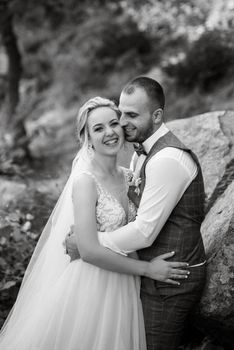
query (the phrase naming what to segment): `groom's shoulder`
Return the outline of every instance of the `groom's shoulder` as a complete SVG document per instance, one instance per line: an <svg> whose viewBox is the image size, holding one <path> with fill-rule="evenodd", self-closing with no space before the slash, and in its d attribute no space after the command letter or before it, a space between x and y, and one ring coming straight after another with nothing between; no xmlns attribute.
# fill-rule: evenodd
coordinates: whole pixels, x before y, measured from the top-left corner
<svg viewBox="0 0 234 350"><path fill-rule="evenodd" d="M165 144L165 146L168 146L177 148L185 150L187 150L189 149L181 139L170 130L165 134L161 141L163 141Z"/></svg>

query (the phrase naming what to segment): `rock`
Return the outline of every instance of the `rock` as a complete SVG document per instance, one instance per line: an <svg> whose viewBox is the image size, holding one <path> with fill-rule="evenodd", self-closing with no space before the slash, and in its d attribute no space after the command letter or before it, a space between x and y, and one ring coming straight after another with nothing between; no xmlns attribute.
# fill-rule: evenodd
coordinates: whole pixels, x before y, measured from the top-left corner
<svg viewBox="0 0 234 350"><path fill-rule="evenodd" d="M218 318L220 322L222 318L232 320L234 326L234 180L228 187L220 198L216 202L207 215L202 225L202 234L206 251L208 263L207 272L208 273L207 278L208 282L205 289L203 297L201 301L201 312L206 317Z"/></svg>
<svg viewBox="0 0 234 350"><path fill-rule="evenodd" d="M49 195L54 198L57 199L61 193L63 189L67 179L67 176L62 175L61 177L54 179L38 180L34 182L34 186L37 190L39 192L44 195Z"/></svg>
<svg viewBox="0 0 234 350"><path fill-rule="evenodd" d="M195 318L202 330L217 340L226 349L232 349L234 342L234 200L234 180L227 188L223 194L217 199L214 205L207 214L202 226L202 233L208 261L207 268L207 282Z"/></svg>
<svg viewBox="0 0 234 350"><path fill-rule="evenodd" d="M26 220L30 221L34 219L34 216L32 214L28 213L27 212L25 219L26 217Z"/></svg>
<svg viewBox="0 0 234 350"><path fill-rule="evenodd" d="M22 235L19 227L14 227L12 232L11 235L11 236L15 242L19 242L22 238Z"/></svg>
<svg viewBox="0 0 234 350"><path fill-rule="evenodd" d="M209 207L214 203L216 198L224 191L228 182L229 174L230 174L229 184L234 178L233 174L234 168L234 112L232 111L227 112L224 111L220 112L211 112L186 119L175 120L168 123L168 127L189 147L193 150L198 157L203 171L206 192L209 203Z"/></svg>
<svg viewBox="0 0 234 350"><path fill-rule="evenodd" d="M21 182L17 182L13 180L11 181L1 178L0 183L0 199L1 197L0 207L3 208L8 206L12 203L17 202L20 196L25 195L25 192L27 188L26 184Z"/></svg>
<svg viewBox="0 0 234 350"><path fill-rule="evenodd" d="M1 238L0 236L0 245L2 245L2 246L6 245L7 241L6 237L2 236Z"/></svg>
<svg viewBox="0 0 234 350"><path fill-rule="evenodd" d="M21 228L21 231L26 232L30 230L32 225L30 221L26 221Z"/></svg>
<svg viewBox="0 0 234 350"><path fill-rule="evenodd" d="M213 338L216 338L225 349L233 348L234 340L234 112L226 112L211 112L188 119L176 120L168 123L169 128L189 147L197 154L203 171L207 201L206 209L207 213L201 229L208 261L207 268L207 281L202 298L198 307L197 312L194 316L194 320L202 330Z"/></svg>
<svg viewBox="0 0 234 350"><path fill-rule="evenodd" d="M75 134L75 122L76 118L77 110L73 108L69 111L57 106L55 109L45 112L39 117L27 121L25 125L27 134L30 139L30 152L34 158L40 158L44 156L47 157L51 155L55 156L55 161L58 162L58 155L71 153L73 156L77 151L77 144ZM66 115L66 124L64 121L64 115Z"/></svg>

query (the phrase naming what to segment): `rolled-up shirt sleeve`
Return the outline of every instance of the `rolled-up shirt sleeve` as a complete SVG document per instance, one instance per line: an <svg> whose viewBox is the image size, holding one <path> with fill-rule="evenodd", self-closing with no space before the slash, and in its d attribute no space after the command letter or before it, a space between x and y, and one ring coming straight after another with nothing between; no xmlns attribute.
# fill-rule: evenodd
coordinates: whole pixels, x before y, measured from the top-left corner
<svg viewBox="0 0 234 350"><path fill-rule="evenodd" d="M144 248L149 247L154 241L170 215L173 209L176 205L196 174L197 167L189 155L190 169L173 157L159 157L153 156L146 166L146 181L140 204L135 221L131 222L125 226L111 232L98 232L100 244L118 253L125 255L133 251Z"/></svg>

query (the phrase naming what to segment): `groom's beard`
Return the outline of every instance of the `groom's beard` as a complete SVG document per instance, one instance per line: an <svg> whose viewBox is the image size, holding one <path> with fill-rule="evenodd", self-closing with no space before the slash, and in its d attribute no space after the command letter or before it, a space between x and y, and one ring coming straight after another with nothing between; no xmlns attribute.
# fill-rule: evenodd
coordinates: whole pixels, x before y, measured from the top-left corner
<svg viewBox="0 0 234 350"><path fill-rule="evenodd" d="M126 141L131 142L142 143L147 139L154 133L153 122L148 123L148 124L141 128L142 127L136 128L138 127L134 127L131 132L127 131L125 131L125 127L127 130L128 126L124 127L123 126L125 142Z"/></svg>

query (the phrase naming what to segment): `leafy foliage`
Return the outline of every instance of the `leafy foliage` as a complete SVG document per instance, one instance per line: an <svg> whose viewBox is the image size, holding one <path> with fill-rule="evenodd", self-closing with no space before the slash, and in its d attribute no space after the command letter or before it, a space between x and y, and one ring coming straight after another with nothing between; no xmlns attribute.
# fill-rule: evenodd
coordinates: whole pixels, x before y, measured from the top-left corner
<svg viewBox="0 0 234 350"><path fill-rule="evenodd" d="M185 35L190 36L199 26L204 25L209 14L211 6L215 0L208 0L205 2L202 0L168 0L164 1L158 0L148 0L143 2L138 0L131 1L132 6L130 12L137 21L140 27L146 30L153 36L157 33L159 33L163 40L167 41L169 36L171 38L181 37Z"/></svg>
<svg viewBox="0 0 234 350"><path fill-rule="evenodd" d="M234 66L234 46L232 41L233 33L217 30L206 32L197 40L191 45L185 54L185 58L176 64L167 65L165 68L166 72L175 77L179 87L186 89L190 89L197 87L204 91L210 91Z"/></svg>
<svg viewBox="0 0 234 350"><path fill-rule="evenodd" d="M28 181L27 193L22 195L17 203L9 203L7 208L0 210L0 327L10 310L16 298L24 273L32 254L37 241L55 203L57 195L50 193L39 192L36 188L39 184L35 185L35 181Z"/></svg>
<svg viewBox="0 0 234 350"><path fill-rule="evenodd" d="M128 52L132 52L129 58L121 63L125 67L131 65L134 61L134 57L138 59L139 62L144 62L144 56L150 53L151 47L150 42L144 33L140 32L135 23L128 17L124 17L116 20L109 20L105 22L99 32L97 33L99 38L103 38L98 40L98 46L94 54L97 61L100 65L100 70L106 71L106 69L112 69L116 66L119 66L119 62L118 59L119 59ZM123 68L120 64L120 69Z"/></svg>
<svg viewBox="0 0 234 350"><path fill-rule="evenodd" d="M6 216L5 218L8 223L8 225L1 229L0 236L0 250L1 254L0 263L0 302L1 306L0 321L0 326L12 306L15 299L29 259L32 254L38 235L32 232L31 231L31 221L35 218L30 214L24 214L18 210Z"/></svg>

